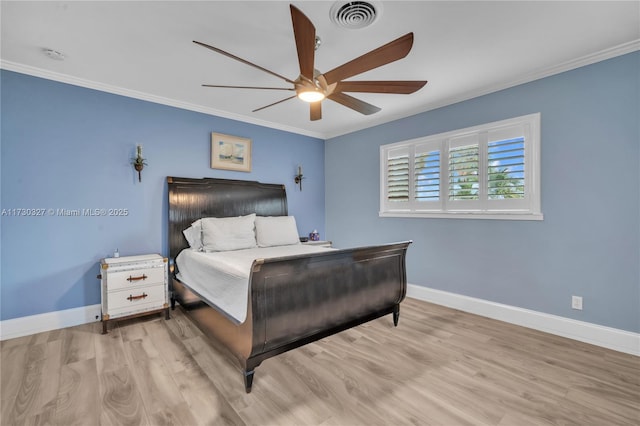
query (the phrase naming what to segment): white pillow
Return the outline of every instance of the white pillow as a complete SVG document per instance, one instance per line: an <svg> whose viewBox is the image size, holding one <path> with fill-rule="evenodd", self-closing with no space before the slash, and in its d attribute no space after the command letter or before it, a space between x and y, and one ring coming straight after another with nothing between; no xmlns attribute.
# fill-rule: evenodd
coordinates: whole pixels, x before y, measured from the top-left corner
<svg viewBox="0 0 640 426"><path fill-rule="evenodd" d="M295 218L292 216L279 216L267 217L259 216L255 218L256 237L257 243L259 247L266 247L287 245L300 244Z"/></svg>
<svg viewBox="0 0 640 426"><path fill-rule="evenodd" d="M202 227L202 241L204 251L209 252L235 250L251 248L256 248L255 225L254 225L256 214L252 214L244 216L221 218L203 218L201 223Z"/></svg>
<svg viewBox="0 0 640 426"><path fill-rule="evenodd" d="M183 231L183 235L184 235L188 243L190 248L200 251L202 250L202 235L201 218L195 222L193 222L191 226Z"/></svg>

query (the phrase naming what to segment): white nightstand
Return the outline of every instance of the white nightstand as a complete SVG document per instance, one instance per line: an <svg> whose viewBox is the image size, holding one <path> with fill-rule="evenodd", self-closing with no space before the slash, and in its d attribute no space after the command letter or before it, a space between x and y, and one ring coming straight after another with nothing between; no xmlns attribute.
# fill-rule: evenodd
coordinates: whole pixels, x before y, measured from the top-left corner
<svg viewBox="0 0 640 426"><path fill-rule="evenodd" d="M169 319L168 288L168 260L157 254L143 255L101 259L101 299L103 334L107 333L107 323L112 320L150 314L164 311L165 319Z"/></svg>
<svg viewBox="0 0 640 426"><path fill-rule="evenodd" d="M311 245L325 247L332 247L332 242L330 241L313 241L309 240L309 241L304 242L301 244L307 245Z"/></svg>

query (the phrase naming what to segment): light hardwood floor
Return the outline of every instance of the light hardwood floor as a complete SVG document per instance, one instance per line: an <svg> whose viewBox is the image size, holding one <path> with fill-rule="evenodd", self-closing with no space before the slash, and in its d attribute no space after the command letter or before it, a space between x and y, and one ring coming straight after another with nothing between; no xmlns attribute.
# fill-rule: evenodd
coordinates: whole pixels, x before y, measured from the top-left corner
<svg viewBox="0 0 640 426"><path fill-rule="evenodd" d="M402 304L399 327L393 328L391 315L262 362L256 371L252 394L245 394L240 370L205 338L178 307L168 322L157 316L119 322L105 335L100 335L100 322L4 341L1 346L1 426L42 424L59 425L270 425L542 425L553 424L600 425L640 425L640 358L407 298Z"/></svg>

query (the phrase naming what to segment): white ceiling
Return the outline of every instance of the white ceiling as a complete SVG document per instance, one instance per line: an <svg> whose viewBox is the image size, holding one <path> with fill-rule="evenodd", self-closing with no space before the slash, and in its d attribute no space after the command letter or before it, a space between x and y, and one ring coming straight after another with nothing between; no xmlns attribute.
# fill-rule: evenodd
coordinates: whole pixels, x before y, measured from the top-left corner
<svg viewBox="0 0 640 426"><path fill-rule="evenodd" d="M429 80L425 87L412 95L351 94L383 109L367 117L326 99L323 103L323 119L310 122L308 105L296 98L258 112L252 110L290 96L291 92L260 90L202 88L202 83L215 84L290 87L287 83L268 74L192 43L193 39L210 44L294 80L299 73L288 1L190 1L157 2L1 1L1 68L102 90L322 138L328 138L397 119L597 61L640 49L640 1L584 1L531 1L370 1L382 12L370 27L357 30L340 28L329 19L333 1L292 1L314 24L323 44L316 53L316 66L322 73L411 31L415 34L413 49L406 58L354 77L349 80ZM45 47L65 53L65 61L53 60L42 53Z"/></svg>

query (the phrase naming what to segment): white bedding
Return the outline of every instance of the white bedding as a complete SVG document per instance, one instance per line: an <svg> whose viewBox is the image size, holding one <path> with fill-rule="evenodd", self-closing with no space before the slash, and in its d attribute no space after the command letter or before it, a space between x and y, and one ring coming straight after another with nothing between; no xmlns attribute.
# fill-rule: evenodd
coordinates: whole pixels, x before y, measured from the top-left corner
<svg viewBox="0 0 640 426"><path fill-rule="evenodd" d="M245 321L247 313L248 289L248 281L250 273L250 267L255 259L287 256L320 252L335 249L310 245L297 244L293 245L206 253L191 249L185 249L177 256L176 260L179 272L177 278L200 295L241 323Z"/></svg>

